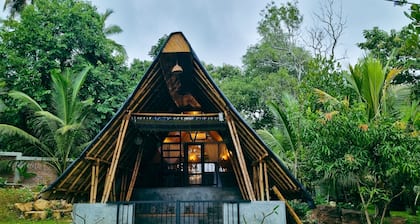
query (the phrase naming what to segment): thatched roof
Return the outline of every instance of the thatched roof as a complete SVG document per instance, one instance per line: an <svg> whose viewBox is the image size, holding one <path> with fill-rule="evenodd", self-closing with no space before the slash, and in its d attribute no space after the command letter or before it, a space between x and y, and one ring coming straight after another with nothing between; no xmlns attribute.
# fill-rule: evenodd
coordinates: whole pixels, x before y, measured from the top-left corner
<svg viewBox="0 0 420 224"><path fill-rule="evenodd" d="M133 172L138 152L135 141L140 136L143 142L159 142L170 130L190 130L194 129L207 130L217 130L232 150L235 158L234 164L237 181L244 199L251 200L258 200L255 191L251 175L254 164L260 161L265 161L268 179L266 183L267 189L275 186L286 199L301 199L312 202L308 193L277 157L264 143L244 120L215 84L200 62L182 33L177 32L170 35L159 54L133 92L127 99L123 105L83 152L65 171L62 175L49 186L43 193L50 198L72 198L76 200L94 195L106 195L114 174L123 169ZM199 110L205 118L185 117L184 111ZM101 201L105 202L109 199L103 196ZM172 116L179 116L175 119L171 119ZM149 117L160 118L150 120ZM181 72L182 68L182 75L176 75ZM91 190L94 185L96 190Z"/></svg>

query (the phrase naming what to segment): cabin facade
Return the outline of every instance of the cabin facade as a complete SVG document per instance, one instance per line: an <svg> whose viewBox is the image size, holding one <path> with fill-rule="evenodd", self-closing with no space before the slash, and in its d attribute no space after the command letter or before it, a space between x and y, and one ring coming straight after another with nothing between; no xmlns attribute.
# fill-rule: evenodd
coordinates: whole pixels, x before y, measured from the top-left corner
<svg viewBox="0 0 420 224"><path fill-rule="evenodd" d="M84 212L98 220L103 213L113 217L116 223L243 223L252 210L266 215L277 208L276 214L283 214L289 222L300 223L291 206L282 201L289 199L301 199L313 205L312 199L305 189L291 174L277 157L245 122L208 75L183 34L178 32L170 35L160 52L134 91L115 115L93 141L62 175L43 192L44 197L66 199L80 204L75 206L75 212ZM83 215L74 213L74 220ZM248 220L257 217L253 214Z"/></svg>

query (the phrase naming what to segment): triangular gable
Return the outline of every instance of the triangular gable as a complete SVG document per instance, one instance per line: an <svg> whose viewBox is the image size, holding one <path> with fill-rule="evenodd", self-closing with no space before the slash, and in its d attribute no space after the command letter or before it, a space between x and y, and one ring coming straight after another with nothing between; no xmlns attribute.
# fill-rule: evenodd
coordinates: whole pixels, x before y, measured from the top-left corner
<svg viewBox="0 0 420 224"><path fill-rule="evenodd" d="M120 169L132 169L136 164L136 157L141 156L135 151L128 150L136 144L136 139L139 134L139 128L130 128L136 123L136 119L142 120L140 128L152 128L165 130L179 124L181 128L196 127L194 121L184 122L172 121L168 113L180 115L176 119L183 119L182 111L191 110L202 110L206 116L215 116L205 122L209 127L223 129L224 138L228 138L229 146L234 149L236 176L243 198L249 200L264 200L263 196L268 194L269 187L280 192L275 192L288 199L302 199L314 203L304 188L293 176L277 157L263 142L249 125L242 119L240 115L215 84L202 65L182 33L171 33L162 49L136 88L123 105L83 152L66 170L63 174L43 192L51 198L60 198L64 197L73 199L90 197L91 202L101 201L105 202L109 201L109 194L115 173ZM264 169L268 175L264 189L250 177L255 176L252 169L260 161L264 161ZM147 126L144 115L163 116L169 125L158 125L158 121L154 121L151 126ZM172 76L175 65L180 65L185 76ZM142 139L149 138L143 134ZM139 172L134 169L132 173Z"/></svg>

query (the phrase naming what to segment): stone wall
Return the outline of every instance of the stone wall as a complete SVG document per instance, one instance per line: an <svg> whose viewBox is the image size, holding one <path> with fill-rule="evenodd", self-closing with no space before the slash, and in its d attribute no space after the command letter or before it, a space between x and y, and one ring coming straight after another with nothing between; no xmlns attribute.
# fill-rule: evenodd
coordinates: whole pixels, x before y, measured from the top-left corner
<svg viewBox="0 0 420 224"><path fill-rule="evenodd" d="M64 200L54 200L50 201L42 199L39 199L34 201L23 203L15 203L14 206L21 214L25 219L40 220L44 220L48 218L61 219L64 217L69 217L72 211L72 204L68 203Z"/></svg>

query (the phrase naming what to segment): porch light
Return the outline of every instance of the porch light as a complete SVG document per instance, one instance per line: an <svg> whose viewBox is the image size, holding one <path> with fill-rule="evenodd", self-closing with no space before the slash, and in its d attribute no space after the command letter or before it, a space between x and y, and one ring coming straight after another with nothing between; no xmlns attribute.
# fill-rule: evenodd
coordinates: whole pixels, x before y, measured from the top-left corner
<svg viewBox="0 0 420 224"><path fill-rule="evenodd" d="M222 154L220 158L221 160L222 161L227 161L229 157L228 158L228 154L223 154L223 156Z"/></svg>
<svg viewBox="0 0 420 224"><path fill-rule="evenodd" d="M198 161L198 158L196 154L194 153L190 153L189 157L188 158L189 163L190 162L194 162Z"/></svg>
<svg viewBox="0 0 420 224"><path fill-rule="evenodd" d="M171 71L173 74L178 75L176 74L181 74L183 72L183 68L178 64L178 60L175 65L173 67Z"/></svg>

